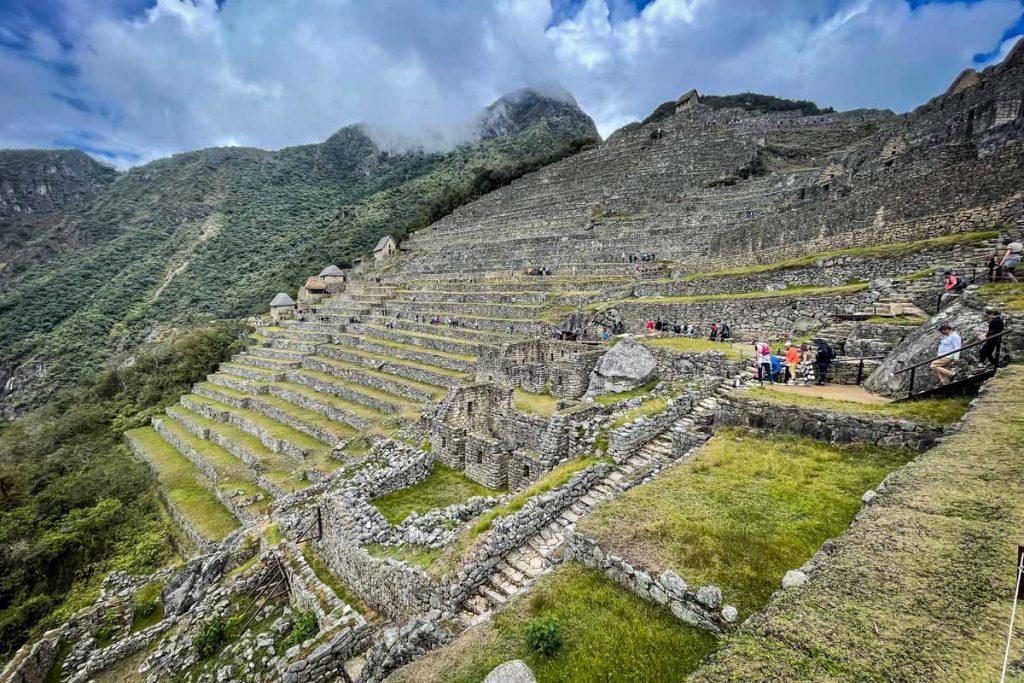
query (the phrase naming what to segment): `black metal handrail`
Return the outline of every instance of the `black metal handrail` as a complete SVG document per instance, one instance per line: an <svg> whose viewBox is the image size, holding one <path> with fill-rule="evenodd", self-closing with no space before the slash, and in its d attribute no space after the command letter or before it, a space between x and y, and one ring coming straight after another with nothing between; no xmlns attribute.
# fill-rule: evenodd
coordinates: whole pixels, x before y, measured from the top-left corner
<svg viewBox="0 0 1024 683"><path fill-rule="evenodd" d="M983 345L988 342L994 340L999 340L996 346L993 358L994 362L994 368L998 369L1002 345L1001 338L1015 330L1006 329L999 333L971 343L963 346L953 351L940 354L911 366L896 371L892 374L897 375L907 372L911 372L910 377L907 397L913 395L913 390L916 373L917 368L930 364L936 360L956 355L966 350Z"/></svg>

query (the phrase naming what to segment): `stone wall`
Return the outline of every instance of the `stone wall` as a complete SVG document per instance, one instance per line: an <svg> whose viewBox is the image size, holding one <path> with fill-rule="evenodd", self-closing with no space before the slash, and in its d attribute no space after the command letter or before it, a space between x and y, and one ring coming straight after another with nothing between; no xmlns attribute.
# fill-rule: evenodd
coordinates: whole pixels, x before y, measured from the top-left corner
<svg viewBox="0 0 1024 683"><path fill-rule="evenodd" d="M618 462L622 462L630 458L645 444L658 436L693 408L704 397L704 392L690 391L668 401L664 411L652 415L642 416L612 431L609 437L608 455Z"/></svg>
<svg viewBox="0 0 1024 683"><path fill-rule="evenodd" d="M791 433L833 443L870 443L887 446L904 447L922 451L930 449L945 432L942 427L917 423L910 420L864 414L842 413L751 399L733 393L728 400L720 401L715 420L717 425L750 427L776 433Z"/></svg>
<svg viewBox="0 0 1024 683"><path fill-rule="evenodd" d="M649 602L665 607L678 619L688 624L705 629L717 634L725 631L738 618L736 609L728 605L722 606L722 593L717 587L709 585L695 589L669 568L658 574L646 571L617 556L603 551L594 540L573 530L566 530L566 560L575 561L587 567L600 569L607 576L618 584Z"/></svg>
<svg viewBox="0 0 1024 683"><path fill-rule="evenodd" d="M49 631L39 640L33 643L26 643L15 655L0 673L0 679L6 683L42 683L55 663L60 641L59 634L55 631Z"/></svg>
<svg viewBox="0 0 1024 683"><path fill-rule="evenodd" d="M700 353L680 352L652 345L647 346L657 361L657 376L662 380L672 381L689 380L710 377L730 377L736 374L745 363L741 361L730 360L724 352L710 351ZM662 337L668 337L672 335L658 335Z"/></svg>
<svg viewBox="0 0 1024 683"><path fill-rule="evenodd" d="M478 381L492 381L502 385L520 388L532 393L550 393L556 397L577 398L585 393L590 373L602 353L602 349L596 349L576 343L544 339L531 339L503 345L500 349L482 348L478 357L476 376Z"/></svg>

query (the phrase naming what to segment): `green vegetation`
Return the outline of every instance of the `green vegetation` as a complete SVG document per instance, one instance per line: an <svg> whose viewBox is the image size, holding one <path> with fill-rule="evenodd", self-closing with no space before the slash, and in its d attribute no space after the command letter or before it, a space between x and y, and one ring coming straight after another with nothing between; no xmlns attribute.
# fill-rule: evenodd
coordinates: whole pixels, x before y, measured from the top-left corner
<svg viewBox="0 0 1024 683"><path fill-rule="evenodd" d="M734 348L732 344L711 341L707 339L689 338L682 336L675 336L645 340L643 344L682 353L703 353L709 351L716 351L724 353L728 359L739 360L745 357L744 353L738 349Z"/></svg>
<svg viewBox="0 0 1024 683"><path fill-rule="evenodd" d="M737 108L764 113L777 112L800 111L805 115L812 115L835 112L832 107L819 108L813 101L805 100L794 100L756 93L745 92L739 94L723 96L705 95L700 97L700 103L716 109Z"/></svg>
<svg viewBox="0 0 1024 683"><path fill-rule="evenodd" d="M263 533L263 536L268 545L272 547L276 547L280 543L283 538L283 536L280 530L280 526L278 523L274 523L266 528Z"/></svg>
<svg viewBox="0 0 1024 683"><path fill-rule="evenodd" d="M429 477L410 487L394 491L374 499L371 502L385 517L392 524L398 524L414 511L422 513L433 509L463 502L474 496L492 496L500 493L469 479L466 475L439 462L435 462Z"/></svg>
<svg viewBox="0 0 1024 683"><path fill-rule="evenodd" d="M812 266L819 260L848 256L870 258L880 258L893 257L913 253L927 249L941 248L957 244L970 244L980 242L1000 235L998 230L954 234L919 240L848 248L806 255L767 264L749 265L709 272L699 272L682 277L683 282L715 277L741 276L774 271ZM924 277L925 270L912 275Z"/></svg>
<svg viewBox="0 0 1024 683"><path fill-rule="evenodd" d="M549 615L534 618L526 622L524 631L527 646L532 652L545 657L550 657L560 650L563 644L563 631L561 622L557 616L549 614Z"/></svg>
<svg viewBox="0 0 1024 683"><path fill-rule="evenodd" d="M621 412L617 413L609 425L609 429L614 429L629 423L641 417L651 416L663 412L667 406L667 397L657 397L643 402L637 406Z"/></svg>
<svg viewBox="0 0 1024 683"><path fill-rule="evenodd" d="M906 315L890 316L873 316L866 319L865 322L871 324L882 324L908 326L918 326L928 321L928 317Z"/></svg>
<svg viewBox="0 0 1024 683"><path fill-rule="evenodd" d="M56 386L65 386L94 371L118 349L132 349L160 323L178 326L263 312L275 292L295 293L295 286L330 262L346 268L354 258L368 254L381 235L392 234L397 240L469 200L531 170L588 146L596 132L593 122L573 105L526 97L506 105L511 125L506 132L441 153L412 150L398 154L380 149L359 125L344 127L322 143L269 151L238 147L199 150L148 163L122 174L93 201L71 207L59 216L65 225L75 225L79 240L55 258L37 258L32 266L13 274L0 295L0 364L6 366L32 359L48 362L47 378L25 402L47 398Z"/></svg>
<svg viewBox="0 0 1024 683"><path fill-rule="evenodd" d="M280 646L282 650L286 650L296 645L301 645L302 643L316 635L319 631L319 626L315 615L311 612L299 612L296 616L291 630Z"/></svg>
<svg viewBox="0 0 1024 683"><path fill-rule="evenodd" d="M746 391L752 398L782 404L803 406L849 413L857 413L898 418L934 425L947 425L957 421L966 413L971 399L967 397L960 397L925 399L915 401L880 403L865 403L821 398L816 396L777 391L758 387L752 387Z"/></svg>
<svg viewBox="0 0 1024 683"><path fill-rule="evenodd" d="M442 554L442 550L408 544L395 546L384 546L377 544L371 544L364 547L369 554L376 557L389 557L426 569L430 568L433 564Z"/></svg>
<svg viewBox="0 0 1024 683"><path fill-rule="evenodd" d="M1024 518L1024 498L1021 494L1020 457L1024 444L1024 366L1012 365L998 372L967 416L966 426L890 478L891 485L831 547L827 558L809 583L775 601L762 617L731 637L710 663L689 680L695 683L729 681L990 681L999 680L1016 580L1013 568ZM1008 680L1019 681L1023 671L1012 655Z"/></svg>
<svg viewBox="0 0 1024 683"><path fill-rule="evenodd" d="M145 465L132 457L122 440L121 431L144 425L225 359L240 349L244 328L230 323L197 329L139 352L133 365L108 370L55 398L49 405L0 428L0 545L16 550L0 554L0 655L10 654L32 633L54 626L96 599L103 575L116 569L138 574L154 571L172 558L171 529L158 501L156 480Z"/></svg>
<svg viewBox="0 0 1024 683"><path fill-rule="evenodd" d="M979 295L987 302L1000 305L1004 311L1018 312L1024 311L1024 284L1004 283L992 283L979 286Z"/></svg>
<svg viewBox="0 0 1024 683"><path fill-rule="evenodd" d="M151 582L135 593L134 598L132 632L141 631L163 620L163 604L161 598L161 593L164 586L163 582Z"/></svg>
<svg viewBox="0 0 1024 683"><path fill-rule="evenodd" d="M645 396L651 392L658 383L658 381L654 380L638 388L623 392L603 394L596 397L595 401L602 405L610 405L625 400L637 397Z"/></svg>
<svg viewBox="0 0 1024 683"><path fill-rule="evenodd" d="M368 614L369 610L363 601L337 577L312 549L309 545L304 545L301 550L304 558L319 580L333 591L336 596L355 610L364 616Z"/></svg>
<svg viewBox="0 0 1024 683"><path fill-rule="evenodd" d="M200 659L207 659L217 654L226 643L228 639L228 621L224 616L217 615L203 623L193 638L192 643L193 648Z"/></svg>
<svg viewBox="0 0 1024 683"><path fill-rule="evenodd" d="M599 571L585 569L571 562L543 577L529 593L516 597L490 621L466 632L454 643L434 651L393 674L389 680L398 683L440 680L450 683L479 683L495 666L512 659L523 659L541 681L607 681L613 683L679 681L717 647L717 638L706 631L682 624L664 608L646 602L604 577ZM530 647L530 632L536 633L541 624L559 624L551 630L559 633L562 646L550 654L541 654ZM549 650L559 636L543 637L544 649Z"/></svg>
<svg viewBox="0 0 1024 683"><path fill-rule="evenodd" d="M523 412L537 414L545 417L549 417L557 412L559 399L549 394L538 394L528 392L517 387L514 392L514 402L515 408Z"/></svg>
<svg viewBox="0 0 1024 683"><path fill-rule="evenodd" d="M618 499L598 508L578 525L581 532L593 536L605 552L612 552L652 571L671 568L693 585L711 583L721 588L726 602L737 606L743 617L763 607L787 570L801 566L827 539L841 534L861 506L860 495L915 455L909 451L858 444L833 446L812 439L793 437L758 437L741 430L724 429L711 439L694 458L666 471L653 482L632 489Z"/></svg>
<svg viewBox="0 0 1024 683"><path fill-rule="evenodd" d="M513 513L521 509L529 499L565 484L574 474L601 461L601 459L594 457L571 460L555 468L536 481L523 491L517 494L507 502L492 509L481 515L470 530L470 536L474 537L488 531L495 520Z"/></svg>

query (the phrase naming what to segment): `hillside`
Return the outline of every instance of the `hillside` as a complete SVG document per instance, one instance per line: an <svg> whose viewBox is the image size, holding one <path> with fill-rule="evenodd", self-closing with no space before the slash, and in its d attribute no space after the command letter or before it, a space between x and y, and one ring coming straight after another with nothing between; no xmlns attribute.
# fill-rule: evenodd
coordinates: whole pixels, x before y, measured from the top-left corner
<svg viewBox="0 0 1024 683"><path fill-rule="evenodd" d="M275 292L293 290L302 276L333 262L342 265L367 252L383 234L397 234L449 191L470 185L478 169L501 169L526 160L558 153L568 141L597 135L593 122L573 103L522 90L500 99L479 116L472 140L442 154L414 150L395 152L379 147L361 124L343 128L322 143L271 151L242 148L215 148L182 154L137 167L96 190L90 201L69 202L62 208L54 202L49 220L67 234L91 236L63 254L52 250L12 277L0 300L0 386L4 386L4 412L11 413L100 366L113 355L130 351L140 340L158 337L170 326L248 314L260 308ZM10 153L3 168L3 187L31 174L18 160L23 153ZM18 235L33 230L23 214L12 215L4 234ZM61 197L79 198L85 191L70 184Z"/></svg>

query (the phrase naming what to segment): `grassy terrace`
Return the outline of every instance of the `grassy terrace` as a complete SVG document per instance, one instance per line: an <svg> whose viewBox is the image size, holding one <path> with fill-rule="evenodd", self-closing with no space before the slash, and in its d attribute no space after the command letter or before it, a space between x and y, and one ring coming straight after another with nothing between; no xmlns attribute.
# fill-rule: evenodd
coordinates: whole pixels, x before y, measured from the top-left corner
<svg viewBox="0 0 1024 683"><path fill-rule="evenodd" d="M441 555L442 549L431 549L424 546L405 545L395 546L384 546L377 544L371 544L364 547L371 556L385 558L393 558L427 570Z"/></svg>
<svg viewBox="0 0 1024 683"><path fill-rule="evenodd" d="M539 681L643 681L658 682L679 680L681 672L693 670L704 657L716 648L716 638L707 632L681 623L666 610L643 601L594 570L586 570L574 564L566 564L542 578L530 592L516 597L490 621L470 629L452 644L431 652L392 675L388 680L395 683L424 683L438 681L449 683L478 683L496 666L511 659L522 659L530 666ZM526 644L526 625L538 617L553 617L561 624L564 644L554 656L546 657L534 653Z"/></svg>
<svg viewBox="0 0 1024 683"><path fill-rule="evenodd" d="M168 415L179 415L191 422L206 428L239 445L255 457L261 468L261 475L275 485L288 492L303 488L307 485L296 471L298 464L285 455L271 451L258 439L233 426L210 419L189 410L179 405L167 408ZM209 442L211 446L217 445Z"/></svg>
<svg viewBox="0 0 1024 683"><path fill-rule="evenodd" d="M624 392L603 394L596 397L595 401L602 405L611 405L618 402L632 398L645 396L651 392L658 383L656 379L641 387Z"/></svg>
<svg viewBox="0 0 1024 683"><path fill-rule="evenodd" d="M370 611L364 602L333 573L326 564L312 549L307 543L302 545L302 555L319 580L333 591L337 597L365 617Z"/></svg>
<svg viewBox="0 0 1024 683"><path fill-rule="evenodd" d="M600 302L587 305L588 310L601 311L629 304L648 304L663 305L696 303L722 300L782 298L796 296L810 297L815 296L839 296L861 292L868 288L869 282L859 282L833 287L825 287L809 286L793 287L772 291L761 291L700 295L656 296L629 298Z"/></svg>
<svg viewBox="0 0 1024 683"><path fill-rule="evenodd" d="M710 351L716 351L724 353L728 359L740 360L746 357L745 353L736 348L731 344L711 341L707 339L689 338L682 336L671 336L645 340L641 342L647 345L681 353L702 353Z"/></svg>
<svg viewBox="0 0 1024 683"><path fill-rule="evenodd" d="M812 266L819 260L842 257L884 258L911 254L925 249L940 248L960 244L973 244L998 236L1000 231L992 230L956 234L920 240L850 248L816 253L784 260L768 264L749 265L709 272L698 272L683 277L682 281L691 281L715 277L741 276L774 271Z"/></svg>
<svg viewBox="0 0 1024 683"><path fill-rule="evenodd" d="M667 406L667 397L659 397L645 401L639 405L624 411L617 413L614 418L609 424L609 429L615 429L635 420L640 417L654 415L663 412Z"/></svg>
<svg viewBox="0 0 1024 683"><path fill-rule="evenodd" d="M201 484L203 475L193 464L160 437L151 427L142 427L126 432L126 436L140 447L149 462L157 472L157 476L168 497L179 513L187 517L194 527L205 539L218 542L239 526L239 522L211 491Z"/></svg>
<svg viewBox="0 0 1024 683"><path fill-rule="evenodd" d="M779 595L762 614L741 629L690 683L717 683L729 681L999 681L1015 582L1013 568L1024 522L1024 481L1020 476L1021 453L1024 448L1024 366L1014 365L1000 371L967 417L961 430L892 476L889 487L837 541L827 563L806 587ZM1008 680L1022 680L1020 622L1013 637Z"/></svg>
<svg viewBox="0 0 1024 683"><path fill-rule="evenodd" d="M965 414L970 402L970 397L959 397L921 400L896 403L865 403L821 398L814 396L785 393L757 387L746 389L746 394L755 399L781 404L802 406L848 413L855 413L905 419L935 425L946 425L957 421Z"/></svg>
<svg viewBox="0 0 1024 683"><path fill-rule="evenodd" d="M909 326L917 326L927 322L929 318L920 316L900 315L898 316L873 316L866 319L865 322L871 324L880 324Z"/></svg>
<svg viewBox="0 0 1024 683"><path fill-rule="evenodd" d="M403 359L392 356L375 353L354 347L341 346L328 344L324 344L319 348L332 349L380 363L380 362L422 370L451 377L455 380L460 380L469 377L469 373L463 372L421 362Z"/></svg>
<svg viewBox="0 0 1024 683"><path fill-rule="evenodd" d="M363 327L376 329L405 337L437 341L442 341L446 343L460 344L466 346L482 346L493 347L498 345L493 343L465 340L443 334L449 328L443 324L434 325L438 333L429 333L397 328L392 329L370 324ZM482 316L461 316L461 318L507 320L504 318L486 318ZM424 312L423 315L445 317L443 313ZM373 343L377 343L377 338L372 338ZM418 349L423 347L410 345L414 348ZM517 321L519 319L508 319Z"/></svg>
<svg viewBox="0 0 1024 683"><path fill-rule="evenodd" d="M370 421L380 424L397 424L399 417L395 414L388 414L368 407L362 404L346 400L331 394L325 394L305 385L296 384L289 382L276 382L272 385L300 395L308 399L343 410Z"/></svg>
<svg viewBox="0 0 1024 683"><path fill-rule="evenodd" d="M435 462L430 475L419 483L405 489L397 490L374 499L371 502L385 517L392 524L398 524L413 512L421 513L436 508L463 502L474 496L493 496L501 493L471 480L466 475L439 462Z"/></svg>
<svg viewBox="0 0 1024 683"><path fill-rule="evenodd" d="M595 538L603 549L657 572L670 567L692 585L715 584L722 589L725 602L735 604L743 618L762 607L788 570L801 566L827 539L841 534L861 507L860 495L880 482L890 472L914 456L907 450L861 445L832 446L812 439L793 437L758 437L741 430L725 429L712 438L694 458L662 473L655 481L637 487L596 510L579 524L579 531Z"/></svg>
<svg viewBox="0 0 1024 683"><path fill-rule="evenodd" d="M319 427L339 440L350 439L358 433L355 429L348 425L330 420L319 413L297 406L278 397L268 394L259 394L255 396L233 390L229 388L207 383L198 383L197 387L202 387L232 398L255 400L274 408L301 422Z"/></svg>
<svg viewBox="0 0 1024 683"><path fill-rule="evenodd" d="M358 342L366 341L375 345L399 350L410 351L427 354L439 357L468 362L476 362L476 355L449 352L425 347L418 345L404 343L376 337L367 337L350 333L336 334L335 337L343 337L352 339ZM342 348L358 348L356 347L349 347L342 345Z"/></svg>
<svg viewBox="0 0 1024 683"><path fill-rule="evenodd" d="M173 420L163 420L164 427L182 441L190 446L212 467L219 477L218 488L227 491L241 490L246 498L260 493L265 499L248 507L254 515L264 515L272 498L265 490L250 481L253 475L246 465L237 458L215 444L197 437Z"/></svg>
<svg viewBox="0 0 1024 683"><path fill-rule="evenodd" d="M362 365L345 362L321 356L315 356L315 360L342 370L347 370L362 375L404 386L429 394L435 399L442 397L448 392L446 388L431 384L406 378L402 376L376 370Z"/></svg>
<svg viewBox="0 0 1024 683"><path fill-rule="evenodd" d="M188 398L199 404L204 405L213 410L226 412L254 424L274 438L286 441L305 451L310 459L317 459L329 452L330 448L327 444L305 433L295 429L253 410L236 408L228 404L195 394L189 394Z"/></svg>
<svg viewBox="0 0 1024 683"><path fill-rule="evenodd" d="M545 417L549 417L557 411L557 406L559 399L549 394L538 394L524 391L518 388L514 390L514 402L515 408L523 412L537 414Z"/></svg>
<svg viewBox="0 0 1024 683"><path fill-rule="evenodd" d="M1024 311L1024 284L1002 283L983 284L979 288L979 293L986 302L1000 305L1005 311L1018 312Z"/></svg>

